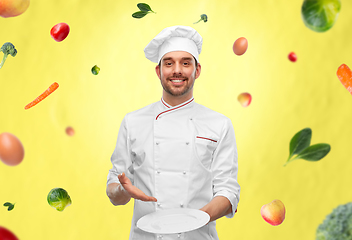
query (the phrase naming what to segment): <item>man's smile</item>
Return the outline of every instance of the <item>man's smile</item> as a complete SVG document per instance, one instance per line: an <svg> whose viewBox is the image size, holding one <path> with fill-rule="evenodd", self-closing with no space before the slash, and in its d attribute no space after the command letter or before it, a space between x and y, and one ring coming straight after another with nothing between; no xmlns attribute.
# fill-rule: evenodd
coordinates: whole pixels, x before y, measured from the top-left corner
<svg viewBox="0 0 352 240"><path fill-rule="evenodd" d="M169 78L173 85L178 86L182 85L183 83L187 78L173 77L174 78Z"/></svg>
<svg viewBox="0 0 352 240"><path fill-rule="evenodd" d="M176 86L180 86L184 84L185 79L170 79L173 85Z"/></svg>

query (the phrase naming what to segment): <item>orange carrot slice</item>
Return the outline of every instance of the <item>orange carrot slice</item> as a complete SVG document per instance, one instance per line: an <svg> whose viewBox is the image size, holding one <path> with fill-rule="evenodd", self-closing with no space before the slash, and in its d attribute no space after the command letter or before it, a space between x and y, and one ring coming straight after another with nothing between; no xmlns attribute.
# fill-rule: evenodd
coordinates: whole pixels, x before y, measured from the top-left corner
<svg viewBox="0 0 352 240"><path fill-rule="evenodd" d="M337 75L340 81L347 90L352 94L352 72L349 67L345 64L342 64L338 69L337 71Z"/></svg>
<svg viewBox="0 0 352 240"><path fill-rule="evenodd" d="M54 82L47 90L40 95L34 100L30 103L25 106L25 109L28 109L34 106L40 102L48 96L53 92L59 87L58 83Z"/></svg>

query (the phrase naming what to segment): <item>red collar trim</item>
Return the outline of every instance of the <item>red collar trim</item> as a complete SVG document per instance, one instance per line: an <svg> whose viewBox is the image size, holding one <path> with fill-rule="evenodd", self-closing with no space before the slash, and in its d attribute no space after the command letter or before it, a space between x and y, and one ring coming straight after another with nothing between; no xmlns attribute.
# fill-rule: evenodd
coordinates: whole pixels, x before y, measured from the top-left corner
<svg viewBox="0 0 352 240"><path fill-rule="evenodd" d="M170 108L164 101L161 97L161 99L162 103L168 108Z"/></svg>
<svg viewBox="0 0 352 240"><path fill-rule="evenodd" d="M191 100L177 107L164 111L157 115L156 120L157 120L160 115L164 113L178 109L184 106L189 104L190 103L195 99L193 97Z"/></svg>

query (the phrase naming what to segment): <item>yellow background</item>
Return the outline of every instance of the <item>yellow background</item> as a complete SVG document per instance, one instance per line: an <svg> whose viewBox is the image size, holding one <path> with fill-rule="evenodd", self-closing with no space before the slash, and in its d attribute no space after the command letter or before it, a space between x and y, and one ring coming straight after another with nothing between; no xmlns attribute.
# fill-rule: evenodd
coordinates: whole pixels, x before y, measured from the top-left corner
<svg viewBox="0 0 352 240"><path fill-rule="evenodd" d="M217 221L218 234L222 240L252 240L263 239L308 240L315 239L316 228L334 208L351 200L351 147L352 97L336 77L337 68L343 63L352 67L351 46L352 1L343 0L340 14L333 28L324 33L313 32L304 26L300 12L303 1L247 0L220 1L200 0L159 1L151 0L147 2L155 12L141 19L135 19L130 15L138 10L136 1L106 0L101 1L83 0L32 0L25 14L11 18L0 18L0 44L11 41L19 51L16 57L9 56L0 73L0 132L10 132L20 139L25 149L25 158L19 166L11 167L0 162L0 225L9 228L22 240L128 239L133 209L133 200L125 206L113 207L105 193L107 172L111 168L110 157L114 149L120 124L125 114L161 99L162 89L154 70L155 64L145 58L143 49L163 28L174 25L187 25L195 28L204 39L200 60L202 71L194 86L195 101L229 117L234 125L238 147L239 161L238 180L242 189L237 213L233 219L222 218ZM295 161L283 167L289 153L289 143L294 134L306 127L312 128L312 143L329 143L332 151L319 162ZM281 225L274 227L265 222L260 215L260 207L279 198L286 206L286 218ZM60 213L49 206L46 200L47 194L54 187L67 189L73 204ZM67 22L72 30L63 42L55 42L50 35L50 29L59 22ZM54 93L31 109L23 110L25 106L48 88L54 81L61 85ZM249 44L247 53L237 57L232 50L233 42L240 37L247 37ZM249 92L253 98L251 105L244 109L236 99L241 92ZM15 208L9 212L1 205L7 201L16 203ZM286 56L293 50L297 55L297 63L290 62ZM64 132L69 125L75 129L75 135L71 137ZM96 76L91 73L91 68L97 64L102 70ZM199 20L201 14L208 14L208 22L192 23Z"/></svg>

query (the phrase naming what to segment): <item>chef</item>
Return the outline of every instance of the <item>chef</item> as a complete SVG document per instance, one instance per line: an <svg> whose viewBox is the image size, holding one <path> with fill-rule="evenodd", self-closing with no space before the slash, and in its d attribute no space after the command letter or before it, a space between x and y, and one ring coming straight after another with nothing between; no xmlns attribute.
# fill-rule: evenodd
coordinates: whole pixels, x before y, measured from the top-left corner
<svg viewBox="0 0 352 240"><path fill-rule="evenodd" d="M108 172L106 193L113 205L124 205L134 198L134 210L129 240L185 239L192 240L211 240L218 239L215 220L224 216L231 219L237 210L240 191L240 187L237 181L238 164L237 159L237 148L233 126L229 118L202 105L195 102L193 95L193 86L201 71L199 57L202 47L202 38L198 32L189 26L174 26L163 29L144 49L146 58L157 64L155 70L163 88L161 100L138 110L126 114L121 123L115 148L111 157L112 167ZM150 213L173 208L182 208L199 209L210 215L209 223L195 230L172 234L156 234L145 232L136 226L137 221L142 217Z"/></svg>

